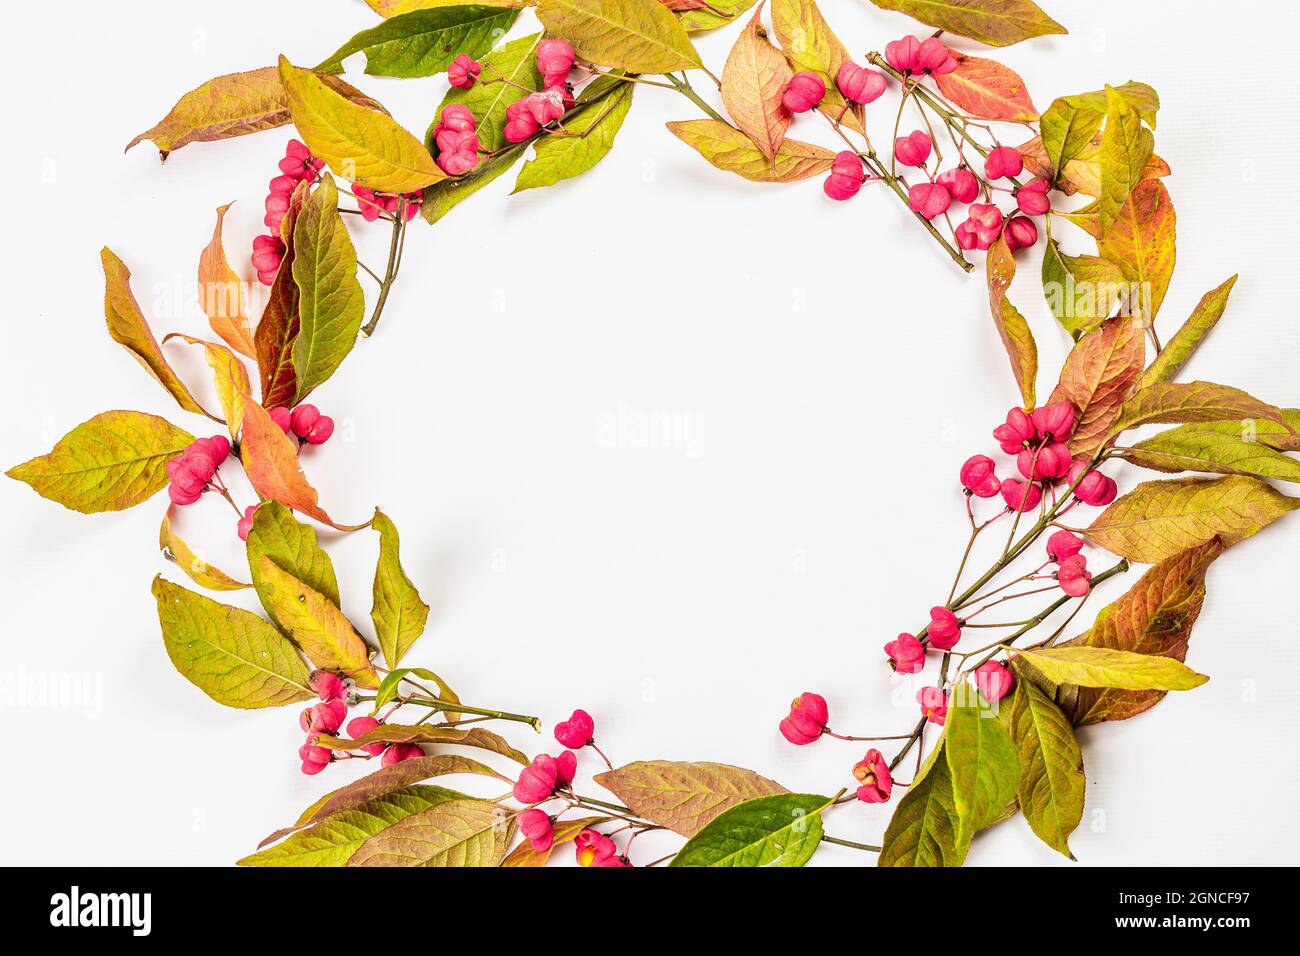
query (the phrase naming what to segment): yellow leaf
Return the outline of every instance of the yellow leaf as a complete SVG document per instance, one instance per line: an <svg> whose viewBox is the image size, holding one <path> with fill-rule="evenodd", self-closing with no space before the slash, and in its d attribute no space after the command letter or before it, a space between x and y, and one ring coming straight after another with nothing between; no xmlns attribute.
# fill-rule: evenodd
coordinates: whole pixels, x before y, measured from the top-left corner
<svg viewBox="0 0 1300 956"><path fill-rule="evenodd" d="M130 351L141 364L172 396L182 408L188 411L211 417L197 402L166 360L130 288L130 272L120 258L105 246L100 253L105 276L105 311L108 330L111 337Z"/></svg>
<svg viewBox="0 0 1300 956"><path fill-rule="evenodd" d="M1125 97L1108 85L1105 90L1107 103L1106 124L1101 134L1099 215L1101 230L1104 236L1118 216L1133 189L1143 177L1143 171L1152 155L1154 147L1154 138L1150 130L1143 126L1138 113Z"/></svg>
<svg viewBox="0 0 1300 956"><path fill-rule="evenodd" d="M1135 388L1145 363L1145 336L1140 326L1129 318L1119 316L1108 320L1096 331L1084 336L1072 349L1063 366L1059 382L1050 397L1049 402L1069 401L1079 414L1069 443L1071 455L1091 457L1107 439L1121 407Z"/></svg>
<svg viewBox="0 0 1300 956"><path fill-rule="evenodd" d="M702 66L702 62L683 26L671 12L656 0L539 0L536 13L549 33L570 41L579 57L603 66L623 69L635 73L662 73Z"/></svg>
<svg viewBox="0 0 1300 956"><path fill-rule="evenodd" d="M465 5L465 0L365 0L368 6L382 17L388 18L416 11L444 7ZM473 0L474 5L511 9L521 9L532 4L532 0Z"/></svg>
<svg viewBox="0 0 1300 956"><path fill-rule="evenodd" d="M748 136L728 124L708 119L667 123L669 130L697 151L714 166L757 182L793 182L828 172L834 160L835 153L821 147L788 139L783 142L773 161L769 161Z"/></svg>
<svg viewBox="0 0 1300 956"><path fill-rule="evenodd" d="M219 569L208 564L196 555L186 542L172 529L169 509L162 521L159 538L159 544L165 558L175 563L194 581L204 587L220 591L241 590L252 586L234 579Z"/></svg>
<svg viewBox="0 0 1300 956"><path fill-rule="evenodd" d="M1188 318L1153 361L1143 376L1141 384L1145 386L1172 379L1195 351L1202 340L1221 318L1237 276L1235 274L1219 286L1204 295Z"/></svg>
<svg viewBox="0 0 1300 956"><path fill-rule="evenodd" d="M1130 314L1149 325L1153 322L1166 293L1175 264L1176 216L1168 193L1160 179L1146 179L1136 185L1113 222L1097 242L1101 255L1117 265L1128 281L1135 284L1135 292L1129 307Z"/></svg>
<svg viewBox="0 0 1300 956"><path fill-rule="evenodd" d="M380 548L373 585L372 619L385 662L390 669L396 667L406 652L424 631L430 609L423 601L401 564L399 534L391 520L377 509L371 526L380 534Z"/></svg>
<svg viewBox="0 0 1300 956"><path fill-rule="evenodd" d="M1025 409L1034 408L1036 401L1036 380L1038 363L1036 343L1025 319L1006 296L1016 270L1014 257L1004 237L1000 237L988 252L986 264L990 308L993 319L1010 361L1014 377L1019 387Z"/></svg>
<svg viewBox="0 0 1300 956"><path fill-rule="evenodd" d="M308 482L299 464L297 443L288 437L270 417L269 413L251 398L247 396L244 401L243 439L241 443L242 462L250 482L259 494L340 530L349 531L367 526L369 522L356 525L339 525L319 506L317 492Z"/></svg>
<svg viewBox="0 0 1300 956"><path fill-rule="evenodd" d="M402 193L419 190L445 177L421 142L385 114L353 103L333 90L314 72L296 67L281 56L279 69L293 121L308 148L328 164L335 174L351 182L384 192Z"/></svg>
<svg viewBox="0 0 1300 956"><path fill-rule="evenodd" d="M257 571L259 596L277 622L318 668L335 671L352 678L360 688L374 689L379 686L379 677L370 663L367 645L338 607L326 597L275 564L269 556L262 556Z"/></svg>
<svg viewBox="0 0 1300 956"><path fill-rule="evenodd" d="M771 159L779 149L793 116L782 104L782 95L793 74L784 56L769 42L761 22L762 6L761 2L747 27L740 33L724 67L721 89L723 103L735 124L752 139L765 157Z"/></svg>
<svg viewBox="0 0 1300 956"><path fill-rule="evenodd" d="M250 358L257 359L245 309L243 283L228 263L222 241L222 229L224 217L231 204L227 204L217 208L217 219L212 239L201 254L198 269L198 286L200 305L206 315L213 330L234 349Z"/></svg>
<svg viewBox="0 0 1300 956"><path fill-rule="evenodd" d="M215 386L232 439L237 439L242 423L244 406L243 400L251 394L251 385L247 371L243 363L237 356L224 346L179 333L172 333L164 338L164 343L174 338L178 338L192 345L199 345L204 348L207 361L213 372Z"/></svg>

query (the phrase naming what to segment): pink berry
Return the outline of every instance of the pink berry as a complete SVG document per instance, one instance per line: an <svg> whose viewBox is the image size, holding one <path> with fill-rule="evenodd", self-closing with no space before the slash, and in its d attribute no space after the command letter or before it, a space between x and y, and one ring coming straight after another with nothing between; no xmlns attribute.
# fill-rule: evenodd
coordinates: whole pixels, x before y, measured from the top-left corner
<svg viewBox="0 0 1300 956"><path fill-rule="evenodd" d="M525 99L520 99L506 108L506 123L503 130L503 135L506 140L515 143L522 142L539 132L541 126L525 106Z"/></svg>
<svg viewBox="0 0 1300 956"><path fill-rule="evenodd" d="M908 197L909 208L923 216L926 220L931 220L947 211L951 203L951 198L945 187L937 183L922 182L910 187Z"/></svg>
<svg viewBox="0 0 1300 956"><path fill-rule="evenodd" d="M895 641L890 642L885 645L884 649L890 660L890 666L897 673L906 674L919 673L924 667L926 651L924 646L914 635L907 633L900 633Z"/></svg>
<svg viewBox="0 0 1300 956"><path fill-rule="evenodd" d="M325 702L345 698L348 692L347 685L341 677L333 672L322 670L314 670L309 676L308 686Z"/></svg>
<svg viewBox="0 0 1300 956"><path fill-rule="evenodd" d="M412 743L397 743L392 745L385 750L381 759L381 765L385 767L394 765L412 759L424 756L424 752L420 745Z"/></svg>
<svg viewBox="0 0 1300 956"><path fill-rule="evenodd" d="M300 747L298 752L301 763L302 772L309 775L313 775L322 771L333 759L333 753L327 748L308 743Z"/></svg>
<svg viewBox="0 0 1300 956"><path fill-rule="evenodd" d="M801 113L806 112L818 106L824 97L826 90L825 82L818 74L808 71L799 71L792 76L782 96L782 104L793 113Z"/></svg>
<svg viewBox="0 0 1300 956"><path fill-rule="evenodd" d="M1052 480L1065 477L1072 463L1068 448L1064 443L1051 443L1036 450L1024 449L1018 453L1017 464L1022 476L1035 481Z"/></svg>
<svg viewBox="0 0 1300 956"><path fill-rule="evenodd" d="M362 738L365 734L380 726L380 721L370 716L358 716L349 721L346 728L348 737L354 740ZM371 755L378 755L383 753L389 744L377 742L361 746L361 750Z"/></svg>
<svg viewBox="0 0 1300 956"><path fill-rule="evenodd" d="M346 701L339 699L333 699L305 709L300 713L300 724L303 730L310 734L334 734L342 724L347 714L347 706Z"/></svg>
<svg viewBox="0 0 1300 956"><path fill-rule="evenodd" d="M959 642L961 633L961 622L953 612L943 606L937 606L932 608L930 612L931 620L927 630L931 645L940 650L949 650Z"/></svg>
<svg viewBox="0 0 1300 956"><path fill-rule="evenodd" d="M580 832L575 840L575 857L579 866L586 867L611 865L606 861L618 859L617 846L611 838L591 828L586 828ZM617 863L612 865L622 865Z"/></svg>
<svg viewBox="0 0 1300 956"><path fill-rule="evenodd" d="M1037 507L1040 502L1042 493L1040 488L1037 484L1025 482L1015 478L1009 478L1002 481L1001 492L1004 501L1010 510L1024 512L1029 511Z"/></svg>
<svg viewBox="0 0 1300 956"><path fill-rule="evenodd" d="M319 172L324 166L324 161L314 157L306 146L298 140L292 140L287 144L285 158L280 161L279 167L283 174L296 180L306 180L314 183Z"/></svg>
<svg viewBox="0 0 1300 956"><path fill-rule="evenodd" d="M1067 442L1071 436L1075 426L1077 414L1073 405L1067 401L1058 401L1034 410L1030 417L1040 437L1054 442Z"/></svg>
<svg viewBox="0 0 1300 956"><path fill-rule="evenodd" d="M968 169L963 166L943 171L934 180L946 189L954 200L963 203L969 203L979 196L980 186L978 178Z"/></svg>
<svg viewBox="0 0 1300 956"><path fill-rule="evenodd" d="M838 70L835 80L840 93L848 100L863 105L873 102L883 94L886 88L886 82L884 76L878 72L861 67L851 61L845 61Z"/></svg>
<svg viewBox="0 0 1300 956"><path fill-rule="evenodd" d="M878 749L869 749L864 758L853 766L853 776L859 783L856 793L859 800L868 803L887 803L892 790L892 777L887 763Z"/></svg>
<svg viewBox="0 0 1300 956"><path fill-rule="evenodd" d="M458 176L466 174L478 166L480 159L479 153L480 141L476 132L457 133L445 131L437 136L439 152L436 161L440 168L449 176Z"/></svg>
<svg viewBox="0 0 1300 956"><path fill-rule="evenodd" d="M810 692L804 692L792 702L788 716L779 723L780 732L790 742L797 745L809 744L820 738L828 721L828 706L823 696Z"/></svg>
<svg viewBox="0 0 1300 956"><path fill-rule="evenodd" d="M894 154L898 163L908 166L919 167L925 164L930 154L932 147L932 143L928 134L920 130L916 130L906 135L895 139Z"/></svg>
<svg viewBox="0 0 1300 956"><path fill-rule="evenodd" d="M1073 494L1085 504L1092 506L1102 506L1110 504L1117 496L1117 486L1114 480L1095 470L1088 471L1088 462L1081 459L1072 464L1067 475L1068 482L1074 486Z"/></svg>
<svg viewBox="0 0 1300 956"><path fill-rule="evenodd" d="M441 111L437 129L458 132L474 132L477 127L477 121L469 107L462 104L450 104Z"/></svg>
<svg viewBox="0 0 1300 956"><path fill-rule="evenodd" d="M1067 530L1059 530L1050 536L1047 543L1047 553L1053 561L1059 562L1066 558L1072 557L1080 552L1084 543L1082 539Z"/></svg>
<svg viewBox="0 0 1300 956"><path fill-rule="evenodd" d="M326 442L333 434L335 427L334 421L330 416L321 415L317 419L305 437L307 443L314 445L320 445Z"/></svg>
<svg viewBox="0 0 1300 956"><path fill-rule="evenodd" d="M198 439L190 446L200 449L213 461L214 467L219 467L228 457L231 447L230 440L223 435L216 435L210 437Z"/></svg>
<svg viewBox="0 0 1300 956"><path fill-rule="evenodd" d="M926 686L917 691L916 698L923 715L929 722L939 725L943 725L945 721L949 703L948 698L942 689L936 686Z"/></svg>
<svg viewBox="0 0 1300 956"><path fill-rule="evenodd" d="M237 521L237 534L241 540L247 541L248 536L252 529L254 521L254 516L258 506L256 505L250 505L245 510L242 518Z"/></svg>
<svg viewBox="0 0 1300 956"><path fill-rule="evenodd" d="M451 86L468 90L472 88L481 71L481 64L462 52L453 59L447 70L448 80Z"/></svg>
<svg viewBox="0 0 1300 956"><path fill-rule="evenodd" d="M1014 217L1007 222L1004 231L1008 247L1012 251L1033 246L1038 240L1038 230L1032 220L1022 217Z"/></svg>
<svg viewBox="0 0 1300 956"><path fill-rule="evenodd" d="M950 50L938 39L931 37L921 42L916 52L915 63L917 68L939 75L950 73L956 69L958 65Z"/></svg>
<svg viewBox="0 0 1300 956"><path fill-rule="evenodd" d="M1001 484L995 473L995 463L985 455L974 455L962 465L959 474L960 482L970 493L982 498L989 498L997 495Z"/></svg>
<svg viewBox="0 0 1300 956"><path fill-rule="evenodd" d="M921 45L915 36L909 35L886 44L885 51L885 57L890 66L902 73L910 73L918 68L918 53Z"/></svg>
<svg viewBox="0 0 1300 956"><path fill-rule="evenodd" d="M977 688L984 698L990 702L997 702L1006 696L1014 686L1014 677L1009 669L997 661L989 661L976 668L975 679Z"/></svg>
<svg viewBox="0 0 1300 956"><path fill-rule="evenodd" d="M1051 207L1050 201L1047 195L1050 185L1046 179L1039 178L1019 188L1015 194L1018 207L1022 213L1033 216L1042 215L1048 212Z"/></svg>
<svg viewBox="0 0 1300 956"><path fill-rule="evenodd" d="M1023 156L1016 148L1007 146L999 146L990 151L985 158L985 178L991 181L1007 177L1016 177L1023 171Z"/></svg>
<svg viewBox="0 0 1300 956"><path fill-rule="evenodd" d="M1019 408L1012 408L1007 414L1005 423L993 429L993 437L999 441L1002 451L1007 454L1017 454L1022 449L1034 443L1039 438L1037 429L1029 415Z"/></svg>
<svg viewBox="0 0 1300 956"><path fill-rule="evenodd" d="M567 41L560 39L546 39L539 44L537 50L537 69L543 75L543 87L556 86L565 80L573 65L575 57L574 49Z"/></svg>
<svg viewBox="0 0 1300 956"><path fill-rule="evenodd" d="M317 407L311 404L302 404L293 409L290 418L290 427L294 435L305 439L321 416Z"/></svg>
<svg viewBox="0 0 1300 956"><path fill-rule="evenodd" d="M288 434L291 428L291 414L289 409L282 406L278 406L267 411L269 416L276 425L283 431Z"/></svg>
<svg viewBox="0 0 1300 956"><path fill-rule="evenodd" d="M554 735L558 742L567 748L574 749L580 749L590 744L594 738L594 722L591 716L586 711L579 709L574 711L569 720L558 723L554 729Z"/></svg>
<svg viewBox="0 0 1300 956"><path fill-rule="evenodd" d="M358 205L363 218L368 222L373 222L378 218L383 208L382 203L378 201L376 193L367 187L354 185L350 188L359 201Z"/></svg>
<svg viewBox="0 0 1300 956"><path fill-rule="evenodd" d="M549 799L556 791L558 784L558 768L556 758L543 754L535 757L529 766L523 769L513 788L513 797L523 804L536 804Z"/></svg>
<svg viewBox="0 0 1300 956"><path fill-rule="evenodd" d="M201 498L202 491L186 491L180 488L173 483L168 485L168 494L170 499L174 504L182 506L192 504Z"/></svg>
<svg viewBox="0 0 1300 956"><path fill-rule="evenodd" d="M997 207L990 204L972 203L968 210L968 219L957 227L956 236L959 246L966 250L975 249L986 250L996 241L1002 231L1003 217Z"/></svg>
<svg viewBox="0 0 1300 956"><path fill-rule="evenodd" d="M530 808L522 811L517 815L516 820L520 831L535 851L543 853L551 849L554 841L554 820L543 811L536 808Z"/></svg>
<svg viewBox="0 0 1300 956"><path fill-rule="evenodd" d="M1090 590L1091 573L1086 569L1086 558L1080 554L1076 554L1061 561L1058 567L1057 576L1058 582L1062 590L1068 595L1074 597L1082 597L1088 594Z"/></svg>

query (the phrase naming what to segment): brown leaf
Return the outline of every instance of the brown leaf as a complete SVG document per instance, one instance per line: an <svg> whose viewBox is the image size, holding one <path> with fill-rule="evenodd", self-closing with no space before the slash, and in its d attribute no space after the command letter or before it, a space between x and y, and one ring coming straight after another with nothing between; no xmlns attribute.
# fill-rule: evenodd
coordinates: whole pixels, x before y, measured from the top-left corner
<svg viewBox="0 0 1300 956"><path fill-rule="evenodd" d="M300 292L292 273L294 257L293 231L298 217L310 194L310 185L304 181L296 187L290 197L289 205L281 224L281 238L286 248L280 267L273 281L268 299L254 336L261 383L262 405L267 408L286 406L293 402L297 392L296 374L292 360L293 346L300 329L299 301Z"/></svg>
<svg viewBox="0 0 1300 956"><path fill-rule="evenodd" d="M736 125L752 139L764 156L771 160L780 148L793 117L781 103L782 95L793 74L784 56L769 41L761 22L762 6L761 2L746 29L741 32L729 55L722 75L721 94L724 105Z"/></svg>
<svg viewBox="0 0 1300 956"><path fill-rule="evenodd" d="M212 418L198 403L166 360L130 288L130 272L122 260L105 246L100 252L105 278L105 311L108 330L112 339L127 348L141 364L172 396L183 409Z"/></svg>
<svg viewBox="0 0 1300 956"><path fill-rule="evenodd" d="M720 763L671 761L640 761L596 775L595 781L612 792L637 815L688 837L693 835L722 812L747 800L789 792L779 784L748 770Z"/></svg>
<svg viewBox="0 0 1300 956"><path fill-rule="evenodd" d="M1216 538L1205 544L1183 551L1151 567L1124 596L1102 609L1091 629L1060 646L1086 646L1168 657L1184 662L1193 626L1201 610L1205 594L1205 577L1210 564L1223 552L1223 544ZM1164 691L1131 691L1108 688L1066 687L1059 688L1057 698L1066 714L1077 725L1127 719L1150 708L1166 695Z"/></svg>
<svg viewBox="0 0 1300 956"><path fill-rule="evenodd" d="M994 60L968 56L957 56L957 69L947 74L937 74L934 78L939 90L947 99L967 113L981 118L1016 121L1031 121L1038 118L1038 113L1031 100L1021 77L1011 69Z"/></svg>
<svg viewBox="0 0 1300 956"><path fill-rule="evenodd" d="M212 239L200 256L198 268L198 289L201 308L208 317L212 329L235 350L250 358L256 359L256 353L246 314L242 282L227 261L222 240L223 217L231 206L227 204L217 208L217 219Z"/></svg>
<svg viewBox="0 0 1300 956"><path fill-rule="evenodd" d="M988 253L986 264L990 309L997 330L1009 357L1013 374L1021 392L1024 408L1034 408L1036 401L1036 380L1038 364L1036 343L1025 319L1006 296L1016 270L1015 260L1004 237L999 237Z"/></svg>
<svg viewBox="0 0 1300 956"><path fill-rule="evenodd" d="M1059 382L1050 397L1049 402L1070 401L1079 413L1070 443L1071 455L1091 457L1106 440L1123 404L1132 393L1141 375L1145 362L1145 337L1142 329L1131 319L1120 316L1108 320L1096 331L1084 336L1073 348L1064 364Z"/></svg>
<svg viewBox="0 0 1300 956"><path fill-rule="evenodd" d="M259 494L340 530L351 531L368 526L369 522L355 525L339 525L319 506L317 492L308 482L299 464L297 443L288 437L271 418L266 410L249 397L245 397L241 449L242 462L250 482Z"/></svg>

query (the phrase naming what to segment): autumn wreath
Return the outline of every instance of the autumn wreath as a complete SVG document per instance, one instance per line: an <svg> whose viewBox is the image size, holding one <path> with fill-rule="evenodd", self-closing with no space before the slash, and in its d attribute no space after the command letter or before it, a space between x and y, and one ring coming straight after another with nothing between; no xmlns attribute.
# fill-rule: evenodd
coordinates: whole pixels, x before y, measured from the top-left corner
<svg viewBox="0 0 1300 956"><path fill-rule="evenodd" d="M722 0L367 0L382 18L311 69L289 62L216 78L189 93L146 134L162 152L287 125L297 128L266 195L266 233L252 242L252 265L266 291L244 285L223 250L222 209L198 267L200 301L216 339L152 332L117 254L103 250L107 327L185 410L224 432L200 437L145 411L104 411L8 474L62 505L88 514L134 507L167 488L171 503L160 530L161 552L198 586L213 593L253 588L266 618L157 576L153 584L165 650L181 674L219 704L246 709L301 704L301 769L315 775L344 760L376 760L380 768L324 795L240 862L250 865L540 865L568 841L581 865L800 866L826 841L873 853L882 865L960 865L978 832L1018 812L1043 842L1064 854L1084 807L1084 769L1075 727L1131 717L1208 679L1183 663L1211 563L1232 546L1300 505L1269 482L1300 481L1300 411L1272 406L1231 385L1176 381L1181 367L1223 315L1235 277L1210 290L1166 342L1155 326L1175 265L1175 215L1153 139L1160 98L1136 81L1057 98L1040 114L1018 75L995 60L963 52L950 36L996 47L1066 30L1029 0L872 0L935 29L854 58L811 0ZM542 726L537 718L465 701L438 672L405 663L430 611L402 566L397 526L378 509L364 524L339 523L321 504L299 461L301 448L331 440L335 423L307 400L380 320L402 263L407 228L417 215L434 225L486 184L516 168L515 192L550 185L590 170L612 148L636 96L678 94L700 115L668 124L671 133L721 171L772 184L819 177L830 201L883 192L965 271L982 255L991 315L1021 396L984 450L956 467L970 536L945 599L921 626L880 643L899 681L916 681L915 726L875 736L847 735L819 694L797 696L778 730L795 746L831 737L870 746L833 794L791 793L767 776L721 763L646 761L615 767L597 746L595 720L581 709L553 729L560 753L529 755L486 724ZM340 611L339 582L310 522L379 535L370 628L357 627ZM370 75L445 78L449 87L421 140L338 74L355 54ZM1049 395L1040 401L1035 336L1008 294L1019 261L1038 256L1047 307L1074 344ZM249 566L231 574L204 563L172 527L171 513L213 494L227 499ZM896 804L878 847L827 834L827 820L858 802ZM204 350L221 413L202 407L163 352L168 342ZM1101 581L1128 572L1132 562L1150 567L1077 634L1069 627ZM735 44L717 75L705 66L689 35L738 21ZM351 231L378 222L392 231L385 266L359 263ZM508 792L490 800L428 783L453 774L495 779ZM1117 459L1177 477L1149 480L1122 493L1104 467ZM652 830L674 830L687 840L670 856L645 861L635 840ZM596 798L574 785L579 753L604 761ZM221 474L241 466L258 501L238 503ZM972 568L977 539L997 535L993 561ZM836 151L788 136L797 124L836 142ZM1154 423L1174 426L1134 441L1131 431ZM1096 254L1064 251L1090 238ZM513 31L534 14L542 30Z"/></svg>

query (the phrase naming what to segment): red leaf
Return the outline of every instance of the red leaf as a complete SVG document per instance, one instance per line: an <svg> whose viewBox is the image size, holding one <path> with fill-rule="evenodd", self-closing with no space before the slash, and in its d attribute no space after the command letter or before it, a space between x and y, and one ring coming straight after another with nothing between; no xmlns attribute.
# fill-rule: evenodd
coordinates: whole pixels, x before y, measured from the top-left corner
<svg viewBox="0 0 1300 956"><path fill-rule="evenodd" d="M994 60L969 56L959 56L957 69L947 74L936 75L935 80L941 93L957 107L976 117L999 120L1028 121L1038 119L1038 114L1019 75L1009 68Z"/></svg>

